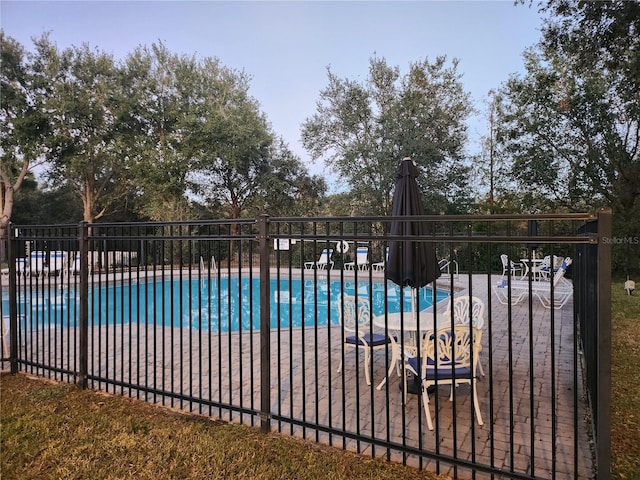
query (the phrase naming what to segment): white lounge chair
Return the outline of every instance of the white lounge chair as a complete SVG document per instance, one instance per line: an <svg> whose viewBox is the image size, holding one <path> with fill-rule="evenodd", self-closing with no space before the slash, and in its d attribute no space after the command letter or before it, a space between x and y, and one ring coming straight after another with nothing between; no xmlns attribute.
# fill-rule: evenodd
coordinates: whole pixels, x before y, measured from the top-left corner
<svg viewBox="0 0 640 480"><path fill-rule="evenodd" d="M66 267L67 269L68 253L64 251L49 251L48 269L48 273L54 275L58 273L59 271L61 274Z"/></svg>
<svg viewBox="0 0 640 480"><path fill-rule="evenodd" d="M29 270L32 275L41 276L47 274L48 270L45 264L45 260L47 256L46 252L42 251L34 251L30 253L30 259Z"/></svg>
<svg viewBox="0 0 640 480"><path fill-rule="evenodd" d="M527 280L513 280L510 282L506 279L493 286L493 290L499 302L506 305L510 303L514 305L527 298L530 292L539 299L543 307L558 309L563 307L571 297L573 292L573 285L564 276L568 267L572 262L572 258L568 257L563 260L560 267L555 273L552 281L542 281L530 282Z"/></svg>
<svg viewBox="0 0 640 480"><path fill-rule="evenodd" d="M388 261L389 255L389 247L386 247L385 254L385 260L381 262L376 262L372 264L372 270L377 271L383 271L385 268L386 262Z"/></svg>
<svg viewBox="0 0 640 480"><path fill-rule="evenodd" d="M343 267L347 270L354 270L356 269L361 270L365 270L369 267L368 254L368 247L358 247L356 251L356 257L355 261L351 262L346 262Z"/></svg>
<svg viewBox="0 0 640 480"><path fill-rule="evenodd" d="M81 257L79 252L76 252L71 263L67 262L67 267L63 271L66 275L73 276L81 273Z"/></svg>
<svg viewBox="0 0 640 480"><path fill-rule="evenodd" d="M333 249L324 249L321 254L318 260L314 262L305 262L304 264L305 268L310 269L314 268L319 269L327 269L327 266L329 269L333 268L334 263L331 258L333 254Z"/></svg>
<svg viewBox="0 0 640 480"><path fill-rule="evenodd" d="M16 271L18 275L24 276L28 274L29 272L29 264L25 258L17 258L16 261ZM8 269L3 269L3 273L9 274L9 270L10 269L6 268Z"/></svg>

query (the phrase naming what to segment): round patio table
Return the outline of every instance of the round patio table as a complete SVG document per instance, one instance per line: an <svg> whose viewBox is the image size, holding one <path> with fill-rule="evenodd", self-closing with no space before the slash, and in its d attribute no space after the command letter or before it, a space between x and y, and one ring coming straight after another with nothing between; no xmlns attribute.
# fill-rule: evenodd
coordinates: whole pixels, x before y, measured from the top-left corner
<svg viewBox="0 0 640 480"><path fill-rule="evenodd" d="M436 312L431 306L415 314L410 311L391 313L372 317L372 324L380 329L386 329L391 339L392 351L391 361L387 374L376 388L380 390L384 385L397 363L404 354L416 355L419 344L420 333L436 330L450 325L450 316L445 312ZM407 392L412 393L418 393L420 388L419 381L408 382ZM399 343L404 341L404 347Z"/></svg>

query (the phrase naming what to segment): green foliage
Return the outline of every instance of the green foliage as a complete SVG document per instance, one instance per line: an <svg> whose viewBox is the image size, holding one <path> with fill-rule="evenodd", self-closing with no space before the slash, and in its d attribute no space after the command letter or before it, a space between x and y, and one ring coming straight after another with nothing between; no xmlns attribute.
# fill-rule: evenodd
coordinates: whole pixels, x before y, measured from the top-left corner
<svg viewBox="0 0 640 480"><path fill-rule="evenodd" d="M82 203L74 190L67 186L58 189L44 190L38 189L34 180L25 180L21 193L16 200L12 217L12 222L19 225L34 224L46 225L61 224L75 224L82 221Z"/></svg>
<svg viewBox="0 0 640 480"><path fill-rule="evenodd" d="M526 75L511 77L501 90L503 102L499 115L498 140L510 159L510 170L518 190L550 200L546 207L563 210L592 210L603 205L610 205L614 212L616 236L638 237L640 230L640 107L637 94L640 89L640 5L636 2L593 2L549 0L541 10L549 14L544 25L542 39L537 48L525 54Z"/></svg>
<svg viewBox="0 0 640 480"><path fill-rule="evenodd" d="M40 162L47 149L45 141L50 132L48 120L43 107L44 103L43 89L33 68L26 63L24 49L18 42L0 32L0 123L2 127L0 131L0 194L1 200L0 235L4 235L4 229L12 217L14 204L14 196L20 189L30 169Z"/></svg>
<svg viewBox="0 0 640 480"><path fill-rule="evenodd" d="M34 40L35 52L25 55L22 46L2 34L2 104L1 119L8 128L2 130L3 149L0 176L3 186L3 222L10 217L14 193L36 159L46 161L45 175L52 191L73 191L82 202L82 218L87 221L125 219L177 220L190 218L255 216L267 210L273 214L290 215L314 212L327 187L323 179L309 176L306 169L281 140L277 141L255 99L248 96L249 78L245 73L226 68L215 58L198 59L172 53L162 43L139 47L122 62L116 62L110 55L85 45L60 50L46 35Z"/></svg>
<svg viewBox="0 0 640 480"><path fill-rule="evenodd" d="M368 78L364 83L339 78L328 69L328 86L321 92L316 113L305 121L302 127L302 143L315 160L321 158L343 179L359 202L361 210L376 215L390 215L392 194L398 164L403 157L411 156L421 172L420 180L426 202L434 212L444 211L447 206L466 194L467 171L462 162L466 131L465 121L471 110L468 94L463 91L455 60L449 67L444 56L431 63L426 60L412 63L407 74L401 78L399 67L389 67L384 59L371 58Z"/></svg>
<svg viewBox="0 0 640 480"><path fill-rule="evenodd" d="M97 220L110 211L115 201L127 193L127 155L123 154L121 138L118 134L120 109L125 107L123 91L119 88L117 67L112 57L105 53L91 50L88 45L74 47L61 51L44 36L36 41L37 52L34 64L38 75L47 86L45 106L52 134L48 137L49 150L47 154L50 167L47 174L53 186L71 185L83 201L83 219L90 222Z"/></svg>

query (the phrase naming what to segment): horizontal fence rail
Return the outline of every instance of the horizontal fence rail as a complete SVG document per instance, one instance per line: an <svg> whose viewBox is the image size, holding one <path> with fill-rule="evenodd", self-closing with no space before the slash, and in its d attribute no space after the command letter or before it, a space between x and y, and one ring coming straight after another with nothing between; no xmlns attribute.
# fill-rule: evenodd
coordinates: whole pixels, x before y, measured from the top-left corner
<svg viewBox="0 0 640 480"><path fill-rule="evenodd" d="M12 225L8 243L8 266L2 277L3 366L51 378L279 432L461 478L605 478L609 463L609 389L603 389L602 377L610 363L608 345L599 338L611 324L602 293L611 253L601 235L610 229L610 211L595 214L313 218L267 217L233 221L111 223L52 226ZM400 252L420 244L432 245L442 275L434 283L423 288L402 288L387 278L387 248L395 243ZM392 222L425 222L431 234L412 238L389 234ZM448 359L432 349L463 352L469 367L446 371Z"/></svg>

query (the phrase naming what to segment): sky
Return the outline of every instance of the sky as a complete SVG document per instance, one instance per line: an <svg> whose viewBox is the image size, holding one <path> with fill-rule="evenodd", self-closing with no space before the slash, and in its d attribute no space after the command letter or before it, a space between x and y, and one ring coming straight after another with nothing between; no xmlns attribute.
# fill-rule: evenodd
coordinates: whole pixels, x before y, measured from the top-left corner
<svg viewBox="0 0 640 480"><path fill-rule="evenodd" d="M161 42L173 53L217 58L227 67L245 72L250 78L250 94L257 100L276 134L280 135L314 174L326 175L332 190L339 189L339 183L320 161L313 163L300 143L301 124L315 112L320 93L328 84L327 67L340 78L364 82L367 78L370 58L385 58L388 65L399 67L401 75L406 75L411 63L444 55L458 59L463 86L470 94L478 114L469 119L469 154L477 153L479 137L487 130L482 111L488 90L497 88L513 74L523 73L522 53L540 39L541 18L536 8L525 5L514 6L513 0L439 1L212 1L21 1L1 0L0 5L0 26L6 35L14 38L28 50L33 49L32 39L47 32L60 49L85 43L122 60L138 46Z"/></svg>

